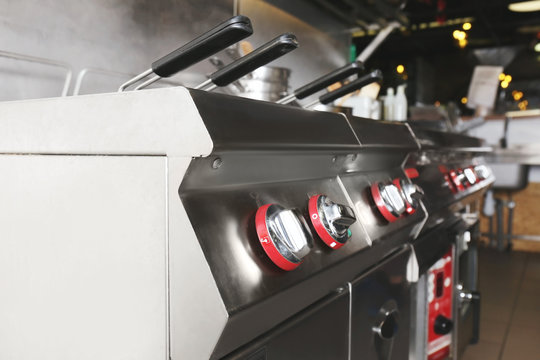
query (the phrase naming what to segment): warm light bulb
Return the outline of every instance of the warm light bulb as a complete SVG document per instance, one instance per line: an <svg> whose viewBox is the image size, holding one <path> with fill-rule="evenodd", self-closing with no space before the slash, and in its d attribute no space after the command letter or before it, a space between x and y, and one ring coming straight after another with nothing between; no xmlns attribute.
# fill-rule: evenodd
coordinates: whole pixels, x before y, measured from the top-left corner
<svg viewBox="0 0 540 360"><path fill-rule="evenodd" d="M459 46L460 48L464 48L467 44L469 42L465 39L461 39L460 41L459 39Z"/></svg>
<svg viewBox="0 0 540 360"><path fill-rule="evenodd" d="M462 97L461 99L461 103L464 104L466 104L468 101L467 97Z"/></svg>
<svg viewBox="0 0 540 360"><path fill-rule="evenodd" d="M499 81L504 81L506 75L504 73L500 73L502 74L499 74Z"/></svg>
<svg viewBox="0 0 540 360"><path fill-rule="evenodd" d="M453 33L453 37L457 40L461 41L466 39L467 35L464 31L459 30L455 30Z"/></svg>
<svg viewBox="0 0 540 360"><path fill-rule="evenodd" d="M504 79L505 82L510 83L512 80L512 76L510 75L506 75Z"/></svg>
<svg viewBox="0 0 540 360"><path fill-rule="evenodd" d="M404 73L405 69L403 65L401 65L401 64L397 66L396 69L397 73L400 74Z"/></svg>
<svg viewBox="0 0 540 360"><path fill-rule="evenodd" d="M540 42L538 43L534 46L534 50L537 52L540 52Z"/></svg>
<svg viewBox="0 0 540 360"><path fill-rule="evenodd" d="M540 0L532 0L530 1L525 1L513 3L508 6L509 10L516 12L527 12L540 11Z"/></svg>
<svg viewBox="0 0 540 360"><path fill-rule="evenodd" d="M509 85L509 83L503 80L501 83L501 87L504 89L506 89Z"/></svg>
<svg viewBox="0 0 540 360"><path fill-rule="evenodd" d="M468 22L464 23L462 26L463 30L470 30L472 28L472 24Z"/></svg>

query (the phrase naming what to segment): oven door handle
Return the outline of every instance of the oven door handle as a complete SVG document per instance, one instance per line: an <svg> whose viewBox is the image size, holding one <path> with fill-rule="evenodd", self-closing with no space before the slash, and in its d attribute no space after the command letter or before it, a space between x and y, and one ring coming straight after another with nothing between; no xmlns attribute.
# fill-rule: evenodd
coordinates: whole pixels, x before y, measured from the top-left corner
<svg viewBox="0 0 540 360"><path fill-rule="evenodd" d="M481 297L479 291L471 291L471 303L473 310L473 335L471 339L471 344L475 344L478 343L480 336L480 311Z"/></svg>
<svg viewBox="0 0 540 360"><path fill-rule="evenodd" d="M481 297L480 292L476 291L471 291L463 290L462 286L458 284L458 288L459 300L460 304L469 303L471 304L473 313L473 335L470 342L471 344L475 344L479 342L480 328L480 309Z"/></svg>

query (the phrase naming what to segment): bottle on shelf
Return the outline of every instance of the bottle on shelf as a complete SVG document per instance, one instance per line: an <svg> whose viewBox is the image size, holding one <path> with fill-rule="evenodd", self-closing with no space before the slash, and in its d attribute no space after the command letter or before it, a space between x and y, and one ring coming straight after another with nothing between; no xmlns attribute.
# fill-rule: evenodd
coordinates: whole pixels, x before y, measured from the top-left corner
<svg viewBox="0 0 540 360"><path fill-rule="evenodd" d="M393 120L402 121L407 121L407 112L408 108L407 103L407 99L405 95L405 84L397 86L397 93L394 99Z"/></svg>
<svg viewBox="0 0 540 360"><path fill-rule="evenodd" d="M385 98L384 101L384 119L387 120L394 120L394 97L395 99L394 93L394 89L390 87L390 88L387 89L387 93Z"/></svg>

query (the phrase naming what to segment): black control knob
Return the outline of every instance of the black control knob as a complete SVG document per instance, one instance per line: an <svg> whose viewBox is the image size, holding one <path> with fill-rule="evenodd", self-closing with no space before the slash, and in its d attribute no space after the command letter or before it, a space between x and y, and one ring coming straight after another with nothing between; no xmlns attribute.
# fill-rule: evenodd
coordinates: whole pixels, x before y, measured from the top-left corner
<svg viewBox="0 0 540 360"><path fill-rule="evenodd" d="M453 325L453 324L452 320L451 320L446 317L442 315L438 315L435 319L434 324L434 332L437 334L441 335L445 335L451 332Z"/></svg>

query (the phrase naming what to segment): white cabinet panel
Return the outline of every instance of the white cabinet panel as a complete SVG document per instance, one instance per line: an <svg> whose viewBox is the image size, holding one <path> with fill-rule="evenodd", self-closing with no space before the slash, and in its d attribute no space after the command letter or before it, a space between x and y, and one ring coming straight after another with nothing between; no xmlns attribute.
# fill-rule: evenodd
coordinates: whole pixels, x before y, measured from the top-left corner
<svg viewBox="0 0 540 360"><path fill-rule="evenodd" d="M113 360L163 359L167 358L166 163L165 157L95 156L34 156L15 155L0 157L0 360Z"/></svg>

